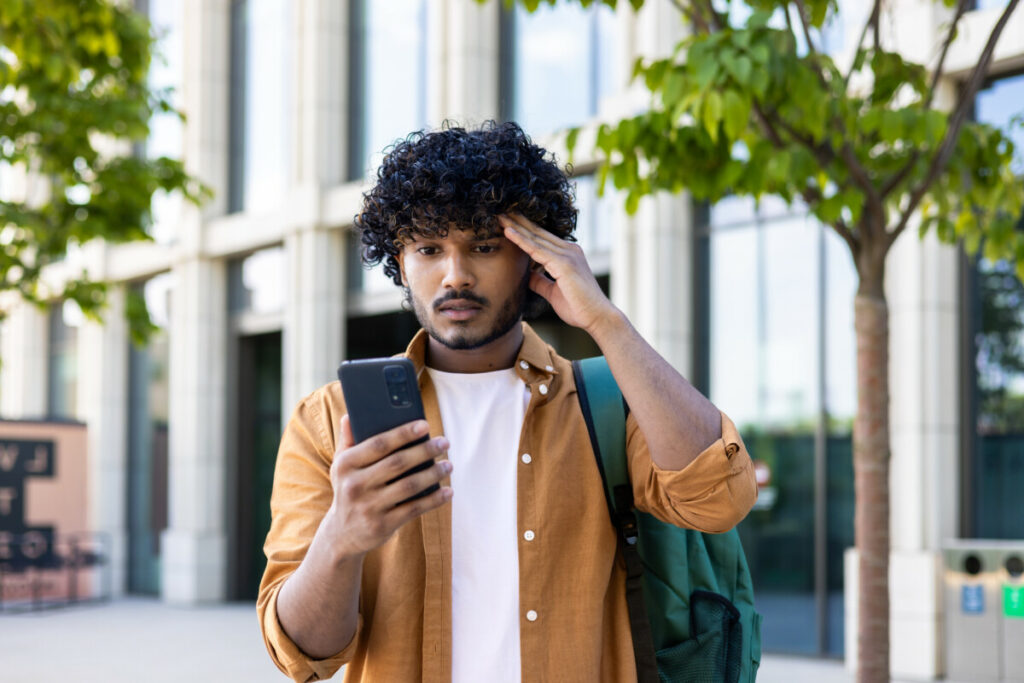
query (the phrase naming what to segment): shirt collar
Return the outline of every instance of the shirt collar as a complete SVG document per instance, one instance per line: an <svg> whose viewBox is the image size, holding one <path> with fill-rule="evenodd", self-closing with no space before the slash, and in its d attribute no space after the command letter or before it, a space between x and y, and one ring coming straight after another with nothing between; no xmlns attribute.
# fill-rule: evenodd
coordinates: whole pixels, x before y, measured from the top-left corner
<svg viewBox="0 0 1024 683"><path fill-rule="evenodd" d="M523 321L523 341L515 361L514 369L528 384L549 379L557 374L552 350L528 324ZM418 378L425 367L425 357L428 340L428 334L424 329L420 329L410 342L404 354L414 365Z"/></svg>

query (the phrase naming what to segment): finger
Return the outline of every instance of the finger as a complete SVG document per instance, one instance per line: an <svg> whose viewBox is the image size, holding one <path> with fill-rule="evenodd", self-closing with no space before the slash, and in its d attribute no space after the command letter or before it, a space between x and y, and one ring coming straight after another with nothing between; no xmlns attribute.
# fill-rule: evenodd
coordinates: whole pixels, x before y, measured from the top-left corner
<svg viewBox="0 0 1024 683"><path fill-rule="evenodd" d="M525 252L535 261L542 264L546 264L556 257L556 254L542 243L536 237L517 229L509 223L503 224L504 234L506 238Z"/></svg>
<svg viewBox="0 0 1024 683"><path fill-rule="evenodd" d="M353 468L364 468L374 464L386 456L427 435L429 431L429 426L426 420L417 420L402 425L369 438L347 450L345 460L347 466Z"/></svg>
<svg viewBox="0 0 1024 683"><path fill-rule="evenodd" d="M352 434L350 421L347 413L341 417L340 426L339 450L348 449L355 445L355 440Z"/></svg>
<svg viewBox="0 0 1024 683"><path fill-rule="evenodd" d="M368 485L376 487L383 487L413 468L425 462L430 461L443 454L448 448L448 441L443 437L437 437L426 442L398 450L374 463L366 468Z"/></svg>
<svg viewBox="0 0 1024 683"><path fill-rule="evenodd" d="M529 285L532 290L544 298L549 301L558 283L538 271L531 274Z"/></svg>
<svg viewBox="0 0 1024 683"><path fill-rule="evenodd" d="M453 491L450 487L442 486L436 491L428 495L395 507L385 514L385 522L392 528L397 528L414 519L450 501L453 496Z"/></svg>
<svg viewBox="0 0 1024 683"><path fill-rule="evenodd" d="M557 251L562 249L568 245L567 241L547 230L541 227L537 224L519 213L505 214L507 221L507 225L518 232L524 233L528 236L535 238L539 243L549 247Z"/></svg>
<svg viewBox="0 0 1024 683"><path fill-rule="evenodd" d="M450 461L445 460L435 463L422 471L402 477L385 486L379 499L382 505L382 511L386 511L429 488L434 485L439 485L451 474L452 466Z"/></svg>

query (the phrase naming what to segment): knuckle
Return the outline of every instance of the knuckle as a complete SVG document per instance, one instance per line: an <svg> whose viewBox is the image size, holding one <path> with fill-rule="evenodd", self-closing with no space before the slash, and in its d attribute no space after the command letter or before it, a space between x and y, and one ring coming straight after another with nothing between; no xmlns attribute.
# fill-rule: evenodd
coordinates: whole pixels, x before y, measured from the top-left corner
<svg viewBox="0 0 1024 683"><path fill-rule="evenodd" d="M390 452L390 445L388 440L385 435L380 434L373 437L369 440L369 447L374 451L382 454Z"/></svg>
<svg viewBox="0 0 1024 683"><path fill-rule="evenodd" d="M343 497L347 499L357 499L360 495L362 491L361 483L350 477L343 479L340 484L340 492Z"/></svg>

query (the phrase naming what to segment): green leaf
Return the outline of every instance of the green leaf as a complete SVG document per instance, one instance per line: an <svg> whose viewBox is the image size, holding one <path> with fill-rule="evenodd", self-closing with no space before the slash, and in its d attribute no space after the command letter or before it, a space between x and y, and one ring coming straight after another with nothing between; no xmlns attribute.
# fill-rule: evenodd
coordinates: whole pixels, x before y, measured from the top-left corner
<svg viewBox="0 0 1024 683"><path fill-rule="evenodd" d="M746 127L749 119L751 107L749 100L743 98L736 90L726 90L722 100L725 134L731 140L738 139Z"/></svg>
<svg viewBox="0 0 1024 683"><path fill-rule="evenodd" d="M718 127L722 117L722 96L716 91L711 91L705 96L702 111L702 122L705 130L713 141L717 141L718 135Z"/></svg>

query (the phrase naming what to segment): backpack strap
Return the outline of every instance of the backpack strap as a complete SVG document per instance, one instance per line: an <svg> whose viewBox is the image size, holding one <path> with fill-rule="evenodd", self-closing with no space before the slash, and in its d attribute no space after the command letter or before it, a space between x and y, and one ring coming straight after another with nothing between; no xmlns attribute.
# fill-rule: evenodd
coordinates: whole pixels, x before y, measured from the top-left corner
<svg viewBox="0 0 1024 683"><path fill-rule="evenodd" d="M637 546L638 530L626 455L626 414L628 408L604 357L595 357L572 363L577 392L598 468L604 484L606 497L612 522L618 533L618 545L627 567L626 596L633 640L634 653L639 683L656 683L660 680L650 624L647 615L642 580L644 569Z"/></svg>

